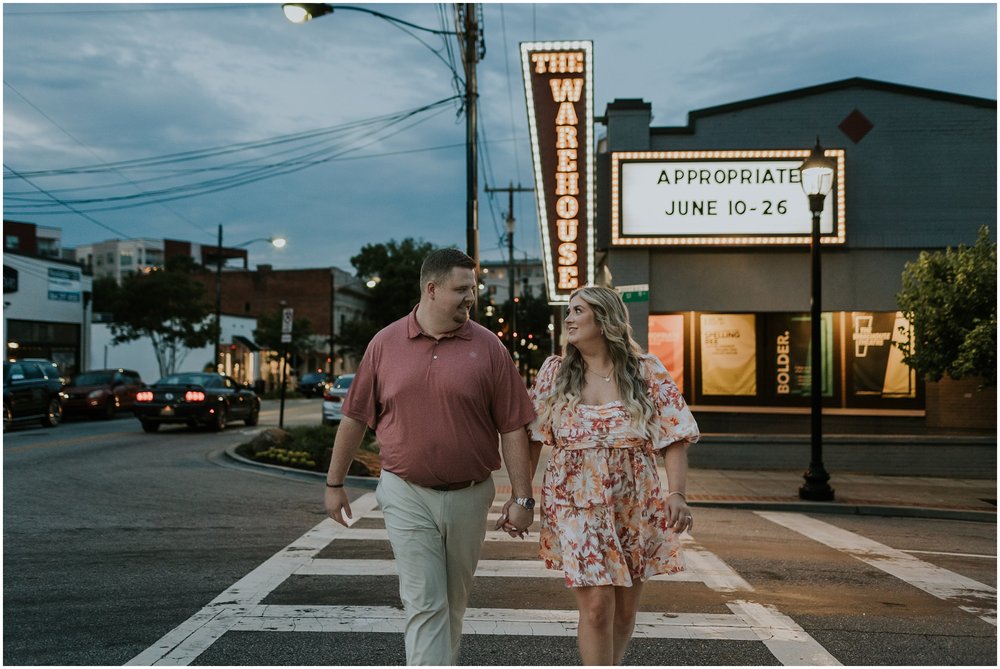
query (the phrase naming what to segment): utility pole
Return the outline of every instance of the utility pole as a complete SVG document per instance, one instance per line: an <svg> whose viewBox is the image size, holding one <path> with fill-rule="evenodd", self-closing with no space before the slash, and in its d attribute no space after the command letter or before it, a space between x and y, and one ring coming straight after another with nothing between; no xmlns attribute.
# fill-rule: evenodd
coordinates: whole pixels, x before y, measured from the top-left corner
<svg viewBox="0 0 1000 669"><path fill-rule="evenodd" d="M517 362L516 344L514 334L516 327L516 305L514 301L515 293L515 266L513 238L515 226L515 219L513 213L513 193L518 192L534 192L533 188L522 187L520 184L515 188L511 181L509 187L494 188L486 187L486 192L508 192L508 211L506 220L508 249L509 299L511 311L510 316L510 325L509 329L510 335L509 349L512 356Z"/></svg>
<svg viewBox="0 0 1000 669"><path fill-rule="evenodd" d="M223 258L222 254L223 246L223 227L221 223L218 226L217 252L216 256L217 268L216 274L215 333L213 360L214 371L219 372L221 335L221 298L222 286L221 288Z"/></svg>
<svg viewBox="0 0 1000 669"><path fill-rule="evenodd" d="M467 162L467 253L476 263L478 269L479 259L478 182L477 107L478 92L477 87L477 63L485 54L485 45L480 32L478 13L480 9L476 3L463 3L456 6L461 29L459 35L463 48L463 57L465 68L466 158Z"/></svg>

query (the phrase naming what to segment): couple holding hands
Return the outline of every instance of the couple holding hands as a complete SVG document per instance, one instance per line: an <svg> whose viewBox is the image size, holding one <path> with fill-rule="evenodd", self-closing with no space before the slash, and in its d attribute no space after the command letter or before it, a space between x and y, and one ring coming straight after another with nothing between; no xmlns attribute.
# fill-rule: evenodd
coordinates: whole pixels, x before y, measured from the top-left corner
<svg viewBox="0 0 1000 669"><path fill-rule="evenodd" d="M643 583L653 576L683 570L679 534L692 528L692 513L686 502L687 447L699 438L696 422L665 367L654 355L644 354L632 337L627 311L617 291L600 287L583 287L572 293L565 318L566 354L546 359L531 389L527 391L506 349L493 333L470 320L478 286L475 261L455 248L433 251L421 266L421 300L411 313L380 331L369 344L346 400L328 474L325 503L328 515L340 524L351 513L343 479L368 426L377 431L383 467L376 494L396 561L406 618L405 637L407 665L456 665L465 609L487 527L486 518L496 494L490 473L501 466L500 451L511 481L512 497L504 505L495 528L523 538L535 519L531 483L544 444L553 448L545 470L541 503L540 556L548 568L561 570L579 608L578 646L584 665L620 664L633 631ZM662 454L670 489L657 475L655 455Z"/></svg>

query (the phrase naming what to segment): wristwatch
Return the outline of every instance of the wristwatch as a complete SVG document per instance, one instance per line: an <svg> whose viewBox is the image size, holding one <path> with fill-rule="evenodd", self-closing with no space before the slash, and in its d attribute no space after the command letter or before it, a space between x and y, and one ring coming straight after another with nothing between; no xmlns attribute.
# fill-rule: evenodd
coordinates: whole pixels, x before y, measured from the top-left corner
<svg viewBox="0 0 1000 669"><path fill-rule="evenodd" d="M533 510L535 506L535 499L531 497L519 497L515 498L514 502L527 510Z"/></svg>

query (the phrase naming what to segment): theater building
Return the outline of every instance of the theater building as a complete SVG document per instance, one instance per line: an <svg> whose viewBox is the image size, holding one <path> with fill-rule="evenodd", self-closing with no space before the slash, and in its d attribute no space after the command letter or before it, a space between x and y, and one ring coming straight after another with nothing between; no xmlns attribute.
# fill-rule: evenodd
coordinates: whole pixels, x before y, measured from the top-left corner
<svg viewBox="0 0 1000 669"><path fill-rule="evenodd" d="M824 405L833 413L920 415L924 408L924 382L903 364L894 342L907 336L909 326L895 302L905 264L923 251L974 243L979 226L988 226L996 239L996 101L865 79L855 78L694 111L685 127L652 127L651 104L638 99L615 99L595 121L607 131L596 147L596 278L628 289L629 308L637 339L666 362L691 405L703 411L796 411L809 405L811 272L809 251L811 212L796 169L819 139L838 169L821 218Z"/></svg>

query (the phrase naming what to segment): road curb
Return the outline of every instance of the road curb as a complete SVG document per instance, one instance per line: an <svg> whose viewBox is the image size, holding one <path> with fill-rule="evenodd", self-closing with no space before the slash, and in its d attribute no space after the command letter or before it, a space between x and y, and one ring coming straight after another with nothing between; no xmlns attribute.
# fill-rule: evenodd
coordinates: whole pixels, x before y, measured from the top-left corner
<svg viewBox="0 0 1000 669"><path fill-rule="evenodd" d="M264 469L280 473L289 477L321 481L326 479L324 473L310 471L267 463L257 462L236 453L236 446L227 448L224 452L226 457L242 465L259 469ZM369 489L373 490L377 487L378 479L371 477L347 476L345 482L346 487Z"/></svg>
<svg viewBox="0 0 1000 669"><path fill-rule="evenodd" d="M881 516L952 520L991 523L997 523L997 515L995 511L980 511L961 509L949 509L929 507L916 507L885 505L864 505L812 502L756 502L748 500L732 501L700 501L692 498L689 502L690 507L739 509L757 511L777 511L839 515Z"/></svg>

